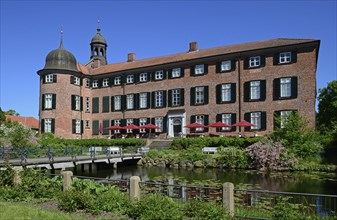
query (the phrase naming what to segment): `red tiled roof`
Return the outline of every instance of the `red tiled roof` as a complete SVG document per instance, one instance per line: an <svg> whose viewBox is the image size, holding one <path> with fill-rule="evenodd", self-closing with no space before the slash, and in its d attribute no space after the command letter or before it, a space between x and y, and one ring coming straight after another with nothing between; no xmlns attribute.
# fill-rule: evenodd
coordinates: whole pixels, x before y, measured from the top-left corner
<svg viewBox="0 0 337 220"><path fill-rule="evenodd" d="M13 122L18 122L22 124L27 126L32 129L39 129L39 120L38 120L33 117L24 117L20 116L6 115L6 119L10 119Z"/></svg>
<svg viewBox="0 0 337 220"><path fill-rule="evenodd" d="M320 40L310 39L300 39L280 38L275 39L266 40L225 46L218 47L200 50L192 52L187 52L170 55L148 58L131 62L125 62L106 65L100 67L91 71L94 75L126 70L145 67L177 62L182 61L214 56L241 52L262 49L292 45L306 43L317 42Z"/></svg>
<svg viewBox="0 0 337 220"><path fill-rule="evenodd" d="M77 63L77 69L81 72L86 75L89 75L89 71L87 67L79 63Z"/></svg>

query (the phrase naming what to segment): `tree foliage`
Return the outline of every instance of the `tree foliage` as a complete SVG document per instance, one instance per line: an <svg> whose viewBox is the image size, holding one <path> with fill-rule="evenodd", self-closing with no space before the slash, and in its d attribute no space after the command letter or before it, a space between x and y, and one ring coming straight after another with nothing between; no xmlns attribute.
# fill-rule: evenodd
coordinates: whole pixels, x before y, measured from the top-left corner
<svg viewBox="0 0 337 220"><path fill-rule="evenodd" d="M329 82L326 88L319 89L319 93L318 100L319 101L318 108L318 113L317 118L318 126L319 130L325 132L333 128L333 124L337 122L337 80L336 80Z"/></svg>

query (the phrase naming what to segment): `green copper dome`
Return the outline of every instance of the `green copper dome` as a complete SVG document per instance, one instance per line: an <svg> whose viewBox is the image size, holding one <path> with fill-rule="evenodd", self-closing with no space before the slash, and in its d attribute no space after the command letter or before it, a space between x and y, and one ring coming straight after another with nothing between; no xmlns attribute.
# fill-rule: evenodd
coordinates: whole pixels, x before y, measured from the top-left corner
<svg viewBox="0 0 337 220"><path fill-rule="evenodd" d="M78 71L77 68L77 63L76 59L73 54L68 51L64 49L63 44L61 39L61 42L59 48L50 52L47 56L45 65L43 69L56 69L65 70Z"/></svg>

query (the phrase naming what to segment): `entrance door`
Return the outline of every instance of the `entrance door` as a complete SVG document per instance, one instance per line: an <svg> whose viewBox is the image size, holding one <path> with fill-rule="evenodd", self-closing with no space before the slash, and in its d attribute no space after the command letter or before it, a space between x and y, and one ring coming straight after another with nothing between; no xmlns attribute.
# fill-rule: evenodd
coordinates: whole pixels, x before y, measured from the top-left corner
<svg viewBox="0 0 337 220"><path fill-rule="evenodd" d="M180 118L174 118L173 121L173 127L174 137L181 137L182 131L182 119Z"/></svg>

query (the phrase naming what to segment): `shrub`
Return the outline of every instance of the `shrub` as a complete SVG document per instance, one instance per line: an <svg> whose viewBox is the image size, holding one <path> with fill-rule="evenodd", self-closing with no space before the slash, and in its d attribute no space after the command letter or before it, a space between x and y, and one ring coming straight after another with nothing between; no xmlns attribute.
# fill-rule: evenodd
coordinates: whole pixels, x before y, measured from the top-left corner
<svg viewBox="0 0 337 220"><path fill-rule="evenodd" d="M128 216L132 218L144 220L144 219L149 220L161 220L182 219L184 215L183 208L183 204L180 203L173 200L172 198L165 196L154 194L146 195L138 202L133 203L131 207L127 212Z"/></svg>
<svg viewBox="0 0 337 220"><path fill-rule="evenodd" d="M94 208L94 203L95 199L89 192L85 192L85 191L80 192L73 190L70 190L60 193L57 199L58 203L58 207L62 210L69 212L71 212L75 211L79 209L86 209L93 210Z"/></svg>
<svg viewBox="0 0 337 220"><path fill-rule="evenodd" d="M226 209L219 205L211 204L213 203L208 203L200 199L194 199L185 205L185 216L187 216L189 220L190 219L211 220L219 220L230 219L230 218L227 213Z"/></svg>
<svg viewBox="0 0 337 220"><path fill-rule="evenodd" d="M294 156L289 155L287 149L282 146L282 144L273 142L271 141L265 140L256 143L252 145L245 149L252 161L250 166L255 169L262 170L280 170L289 168L294 166L298 163Z"/></svg>
<svg viewBox="0 0 337 220"><path fill-rule="evenodd" d="M96 204L98 210L117 213L123 214L126 213L130 206L131 200L130 202L129 196L125 193L121 192L117 189L113 188L108 189L110 190L99 192L96 201Z"/></svg>
<svg viewBox="0 0 337 220"><path fill-rule="evenodd" d="M217 152L222 156L219 159L221 160L225 168L235 169L236 168L241 169L248 168L249 166L249 164L248 159L249 161L248 155L244 150L238 149L234 147L230 147L226 148L219 148L221 149Z"/></svg>

